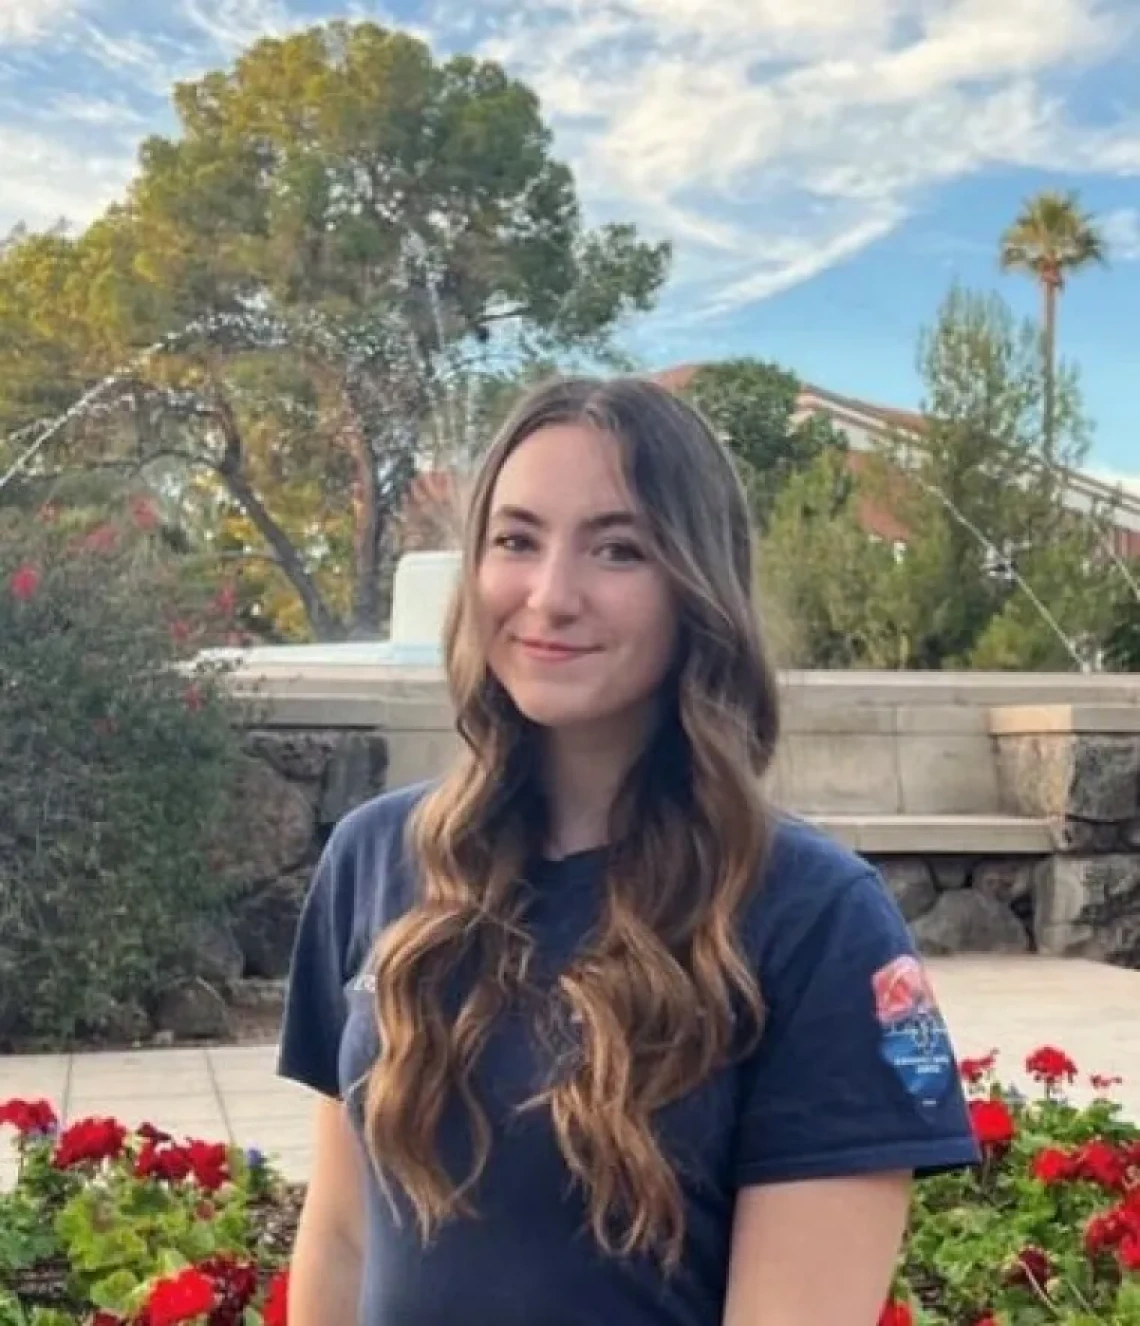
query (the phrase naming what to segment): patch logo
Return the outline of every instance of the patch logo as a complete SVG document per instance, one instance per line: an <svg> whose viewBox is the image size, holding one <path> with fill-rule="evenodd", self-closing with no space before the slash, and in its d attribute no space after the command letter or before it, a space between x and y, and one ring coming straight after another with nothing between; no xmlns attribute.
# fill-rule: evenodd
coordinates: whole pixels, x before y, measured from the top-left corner
<svg viewBox="0 0 1140 1326"><path fill-rule="evenodd" d="M948 1032L938 1007L934 991L923 966L917 958L909 954L898 957L878 970L872 978L876 1014L881 1030L881 1053L897 1074L906 1090L922 1108L931 1109L940 1102L955 1077L956 1068Z"/></svg>

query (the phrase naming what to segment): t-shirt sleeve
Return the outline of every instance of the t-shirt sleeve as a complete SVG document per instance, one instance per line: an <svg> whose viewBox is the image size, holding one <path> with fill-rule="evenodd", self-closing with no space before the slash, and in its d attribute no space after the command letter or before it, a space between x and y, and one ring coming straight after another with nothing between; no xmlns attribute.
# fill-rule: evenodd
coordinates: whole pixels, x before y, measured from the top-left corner
<svg viewBox="0 0 1140 1326"><path fill-rule="evenodd" d="M880 875L870 868L842 885L783 962L775 965L767 993L768 1019L760 1043L744 1063L743 1097L735 1153L735 1176L739 1185L910 1169L920 1176L975 1163L980 1160L948 1031L906 923Z"/></svg>
<svg viewBox="0 0 1140 1326"><path fill-rule="evenodd" d="M347 1016L346 984L346 956L352 929L352 881L348 876L351 868L340 848L338 833L334 832L320 857L302 906L295 936L280 1035L277 1068L279 1075L307 1085L326 1096L340 1098L338 1066L340 1044Z"/></svg>

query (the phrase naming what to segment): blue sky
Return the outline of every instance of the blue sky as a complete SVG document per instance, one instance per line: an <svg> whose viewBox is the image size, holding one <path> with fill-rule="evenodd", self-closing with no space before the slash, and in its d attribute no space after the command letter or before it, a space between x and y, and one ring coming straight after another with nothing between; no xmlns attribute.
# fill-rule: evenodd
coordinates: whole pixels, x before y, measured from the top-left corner
<svg viewBox="0 0 1140 1326"><path fill-rule="evenodd" d="M996 270L996 239L1025 196L1041 188L1077 189L1112 241L1112 268L1083 275L1066 291L1061 314L1061 352L1079 364L1096 434L1090 470L1140 481L1140 7L1136 0L669 0L400 0L387 7L365 0L0 0L0 233L19 220L42 227L64 216L81 225L122 193L144 134L175 131L168 94L173 81L225 66L253 39L331 17L369 18L415 31L442 53L463 49L498 59L537 90L593 220L626 218L676 244L675 275L658 311L630 339L648 365L749 353L776 359L818 386L888 404L919 405L914 343L952 280L1001 291L1019 313L1037 314L1032 284Z"/></svg>

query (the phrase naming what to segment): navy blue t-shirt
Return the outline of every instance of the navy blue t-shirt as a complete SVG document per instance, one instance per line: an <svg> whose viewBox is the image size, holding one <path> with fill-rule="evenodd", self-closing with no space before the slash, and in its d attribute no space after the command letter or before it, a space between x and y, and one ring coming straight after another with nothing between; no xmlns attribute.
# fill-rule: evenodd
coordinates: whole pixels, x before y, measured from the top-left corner
<svg viewBox="0 0 1140 1326"><path fill-rule="evenodd" d="M668 1278L650 1257L614 1258L599 1250L587 1225L585 1197L570 1181L549 1121L541 1112L514 1109L548 1079L550 1068L524 1014L504 1014L478 1066L475 1083L494 1129L491 1156L474 1196L479 1215L450 1222L424 1248L406 1205L396 1220L367 1160L361 1128L365 1077L378 1054L371 983L363 969L376 934L411 905L416 875L407 858L404 832L409 812L424 789L419 786L386 794L355 810L336 827L319 864L299 925L280 1049L279 1072L349 1105L367 1175L367 1242L359 1320L365 1326L666 1326L721 1326L735 1194L746 1185L912 1168L920 1175L979 1161L950 1042L901 914L880 877L867 862L801 820L779 820L762 887L742 919L742 934L761 981L767 1020L759 1046L662 1112L657 1122L682 1183L688 1223L682 1267ZM543 968L556 971L588 933L599 911L603 851L540 864L527 876L536 897L529 918ZM468 1172L466 1116L457 1104L445 1117L438 1141L449 1173Z"/></svg>

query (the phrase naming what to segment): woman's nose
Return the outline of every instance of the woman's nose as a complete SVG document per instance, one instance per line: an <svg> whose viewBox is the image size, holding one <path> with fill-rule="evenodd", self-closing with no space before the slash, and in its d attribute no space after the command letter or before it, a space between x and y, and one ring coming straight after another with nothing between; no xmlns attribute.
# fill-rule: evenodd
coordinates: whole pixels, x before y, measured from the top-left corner
<svg viewBox="0 0 1140 1326"><path fill-rule="evenodd" d="M552 617L563 617L576 615L581 605L581 588L577 565L572 555L552 549L535 564L529 595L529 606L534 611Z"/></svg>

